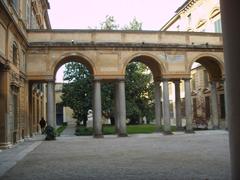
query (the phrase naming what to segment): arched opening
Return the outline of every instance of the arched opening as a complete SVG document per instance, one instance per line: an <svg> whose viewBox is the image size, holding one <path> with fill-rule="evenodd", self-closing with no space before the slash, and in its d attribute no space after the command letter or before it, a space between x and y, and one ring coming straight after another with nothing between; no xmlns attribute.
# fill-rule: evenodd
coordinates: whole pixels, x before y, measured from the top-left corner
<svg viewBox="0 0 240 180"><path fill-rule="evenodd" d="M49 80L38 80L29 82L29 126L29 133L31 136L35 134L40 133L43 128L40 128L40 120L43 118L48 123L46 124L54 127L62 125L67 123L75 125L77 121L79 124L87 121L87 113L88 109L92 108L92 78L94 71L93 65L87 58L77 55L67 55L60 59L50 68L53 73L53 77ZM87 86L90 90L86 92L82 92L87 90ZM84 110L80 110L82 106L84 106ZM87 102L88 106L82 104ZM83 86L83 81L87 85ZM77 83L80 81L82 83Z"/></svg>
<svg viewBox="0 0 240 180"><path fill-rule="evenodd" d="M191 67L191 90L192 94L193 112L193 122L196 128L205 128L212 129L225 128L225 110L224 87L224 83L222 75L223 69L222 64L216 58L208 56L204 56L199 58L194 61Z"/></svg>
<svg viewBox="0 0 240 180"><path fill-rule="evenodd" d="M141 128L136 128L136 132L139 131L139 133L154 132L158 129L160 130L161 121L161 117L162 113L161 114L160 85L160 79L162 72L160 63L155 59L149 56L143 55L138 56L134 57L130 60L126 66L125 72L126 102L126 112L127 122L129 133L131 133L131 130L135 131L133 125L137 125ZM159 91L158 98L158 117L156 117L156 87Z"/></svg>
<svg viewBox="0 0 240 180"><path fill-rule="evenodd" d="M57 125L66 124L73 126L77 125L79 130L76 132L80 134L80 129L83 129L85 127L93 128L93 119L88 116L90 111L92 111L93 107L92 103L93 85L92 83L94 70L92 65L89 61L82 57L78 56L69 56L62 59L55 67L54 73L55 77L55 86L54 91L55 95L56 115L56 121Z"/></svg>

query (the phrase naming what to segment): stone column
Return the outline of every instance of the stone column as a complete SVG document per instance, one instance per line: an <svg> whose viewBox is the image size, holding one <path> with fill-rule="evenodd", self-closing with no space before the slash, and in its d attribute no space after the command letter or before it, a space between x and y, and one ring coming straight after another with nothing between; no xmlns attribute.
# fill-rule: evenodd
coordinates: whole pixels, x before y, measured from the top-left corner
<svg viewBox="0 0 240 180"><path fill-rule="evenodd" d="M193 132L192 122L193 118L192 103L191 93L190 82L190 77L189 79L185 79L184 81L185 91L185 107L186 123L186 128L185 132L188 133L193 133L194 131Z"/></svg>
<svg viewBox="0 0 240 180"><path fill-rule="evenodd" d="M51 126L55 128L56 126L56 121L55 104L55 97L54 99L55 91L55 85L54 81L49 81L47 84L47 125Z"/></svg>
<svg viewBox="0 0 240 180"><path fill-rule="evenodd" d="M33 135L33 93L32 89L33 85L30 81L28 89L29 97L28 99L29 103L29 123L28 121L29 125L29 134L31 138Z"/></svg>
<svg viewBox="0 0 240 180"><path fill-rule="evenodd" d="M95 80L94 83L94 95L93 112L93 124L94 134L93 134L95 138L101 138L103 137L102 130L102 116L101 99L101 84L100 80Z"/></svg>
<svg viewBox="0 0 240 180"><path fill-rule="evenodd" d="M120 137L125 137L127 136L126 127L126 109L125 92L125 84L124 80L119 80L117 83L117 100L118 106L117 104L118 110L117 109L118 114L117 112L118 118L118 125L119 129L117 130L119 130L118 135Z"/></svg>
<svg viewBox="0 0 240 180"><path fill-rule="evenodd" d="M212 81L210 82L211 88L211 118L212 116L211 120L212 118L213 129L218 129L219 127L219 119L218 110L217 95L216 85L216 81Z"/></svg>
<svg viewBox="0 0 240 180"><path fill-rule="evenodd" d="M175 88L175 104L176 120L176 129L178 130L182 130L182 121L181 117L182 119L181 114L181 105L180 90L180 80L176 80L175 82L174 80Z"/></svg>
<svg viewBox="0 0 240 180"><path fill-rule="evenodd" d="M227 131L228 127L228 123L229 125L227 115L228 110L227 109L227 102L226 104L227 100L227 96L226 93L227 95L226 90L227 87L226 86L226 81L224 78L224 95L225 109L225 128Z"/></svg>
<svg viewBox="0 0 240 180"><path fill-rule="evenodd" d="M119 87L118 89L118 82L116 82L115 85L115 92L114 96L115 94L115 100L114 98L115 103L114 114L115 125L116 133L119 134L119 109L118 96L119 92L118 94Z"/></svg>
<svg viewBox="0 0 240 180"><path fill-rule="evenodd" d="M10 86L9 84L10 74L9 76L8 66L1 68L0 66L0 94L1 92L0 99L0 148L7 148L11 147L11 143L8 139L9 134L8 136L10 130L7 123L9 122L8 103L9 103L8 100L9 99L8 94Z"/></svg>
<svg viewBox="0 0 240 180"><path fill-rule="evenodd" d="M161 95L160 91L161 93L160 83L159 81L155 81L154 84L155 88L154 92L155 98L155 114L156 128L157 132L160 132L161 124Z"/></svg>
<svg viewBox="0 0 240 180"><path fill-rule="evenodd" d="M38 130L38 96L37 89L35 89L34 98L34 133L37 134Z"/></svg>
<svg viewBox="0 0 240 180"><path fill-rule="evenodd" d="M169 96L168 81L167 79L163 79L163 122L164 120L163 133L166 134L172 134L171 129L170 117L169 108Z"/></svg>
<svg viewBox="0 0 240 180"><path fill-rule="evenodd" d="M224 65L226 76L226 97L227 95L226 102L227 111L226 113L227 117L227 121L229 122L230 153L231 163L231 171L232 179L236 180L240 179L240 146L240 120L239 122L240 112L239 108L240 106L240 98L239 94L240 90L240 73L239 66L240 68L239 53L239 46L240 38L239 34L240 30L240 26L236 26L236 21L233 20L240 18L239 7L239 0L233 0L229 1L225 0L220 0L221 14L223 31L224 45L224 59L225 67Z"/></svg>

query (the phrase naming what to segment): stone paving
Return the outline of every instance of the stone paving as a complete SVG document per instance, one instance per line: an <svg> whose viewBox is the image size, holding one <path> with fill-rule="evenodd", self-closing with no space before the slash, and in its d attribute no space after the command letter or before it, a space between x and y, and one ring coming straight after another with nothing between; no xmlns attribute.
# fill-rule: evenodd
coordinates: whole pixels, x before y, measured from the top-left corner
<svg viewBox="0 0 240 180"><path fill-rule="evenodd" d="M225 131L200 131L193 134L186 134L179 132L173 135L165 136L159 133L134 135L124 138L118 138L115 136L107 136L103 139L94 139L91 137L64 136L60 137L55 141L42 141L24 142L23 144L28 143L32 143L27 147L31 147L34 143L38 142L40 143L31 148L22 149L29 152L24 158L20 154L21 157L17 163L3 175L0 179L5 180L20 180L18 179L26 180L69 179L73 180L78 179L119 180L167 179L172 180L190 179L191 180L199 179L204 180L220 179L225 180L230 179L230 163L228 141L228 133ZM23 145L19 146L9 150L0 152L0 169L2 169L7 162L2 161L2 153L6 153L5 156L11 156L11 152Z"/></svg>

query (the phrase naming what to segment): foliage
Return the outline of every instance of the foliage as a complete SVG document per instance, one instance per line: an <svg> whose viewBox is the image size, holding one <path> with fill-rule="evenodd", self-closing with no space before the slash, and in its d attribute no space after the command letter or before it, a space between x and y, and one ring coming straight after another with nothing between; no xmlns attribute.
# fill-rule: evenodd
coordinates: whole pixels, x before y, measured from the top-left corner
<svg viewBox="0 0 240 180"><path fill-rule="evenodd" d="M66 122L65 124L64 122L61 126L56 129L56 132L57 136L61 136L59 135L64 131L67 126Z"/></svg>
<svg viewBox="0 0 240 180"><path fill-rule="evenodd" d="M150 124L143 124L139 125L128 125L127 128L127 133L130 134L138 134L142 133L143 134L152 133L156 132L156 125ZM80 136L88 136L93 134L93 128L87 128L83 126L78 126L76 129L75 135ZM115 127L115 126L104 125L103 128L103 134L105 135L116 134ZM176 127L174 126L172 126L171 129L172 131L176 131Z"/></svg>
<svg viewBox="0 0 240 180"><path fill-rule="evenodd" d="M101 28L101 29L106 30L117 30L119 27L119 25L117 25L115 20L113 16L106 15L108 16L104 17L106 18L105 21L104 20L101 24L100 22Z"/></svg>
<svg viewBox="0 0 240 180"><path fill-rule="evenodd" d="M144 64L136 62L135 62L128 64L126 71L126 96L127 116L130 120L130 124L138 124L141 117L146 116L148 120L153 118L153 111L154 107L153 100L153 90L154 86L152 78L152 74L151 74L149 69Z"/></svg>
<svg viewBox="0 0 240 180"><path fill-rule="evenodd" d="M121 29L126 30L142 30L142 23L137 20L135 16L134 19L129 23L130 24L125 26Z"/></svg>
<svg viewBox="0 0 240 180"><path fill-rule="evenodd" d="M63 85L63 90L62 88L63 95L61 96L63 103L64 106L68 106L69 107L73 110L74 114L74 119L75 117L78 121L82 121L86 122L87 118L87 113L88 109L92 109L92 101L91 103L92 95L92 88L93 90L92 81L92 76L88 70L85 66L79 63L74 62L70 62L65 65L64 78L64 80L70 82L68 83Z"/></svg>
<svg viewBox="0 0 240 180"><path fill-rule="evenodd" d="M56 140L56 138L57 134L55 129L51 126L47 126L45 129L45 131L46 135L45 140Z"/></svg>

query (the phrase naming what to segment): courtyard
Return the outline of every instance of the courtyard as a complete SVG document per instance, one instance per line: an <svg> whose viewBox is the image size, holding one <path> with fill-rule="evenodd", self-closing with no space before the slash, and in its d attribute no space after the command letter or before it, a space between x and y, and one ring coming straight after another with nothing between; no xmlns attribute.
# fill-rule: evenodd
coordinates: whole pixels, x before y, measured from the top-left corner
<svg viewBox="0 0 240 180"><path fill-rule="evenodd" d="M172 135L167 136L160 133L144 134L135 134L125 138L118 138L114 135L107 135L101 139L93 139L92 136L85 136L81 137L77 136L65 135L58 137L56 141L42 141L43 136L22 143L11 149L0 152L0 178L4 180L11 179L37 180L48 179L115 179L113 180L122 179L179 179L210 179L230 179L230 163L228 137L228 132L223 130L217 130L211 131L197 131L193 134L186 134L182 132L176 132Z"/></svg>

